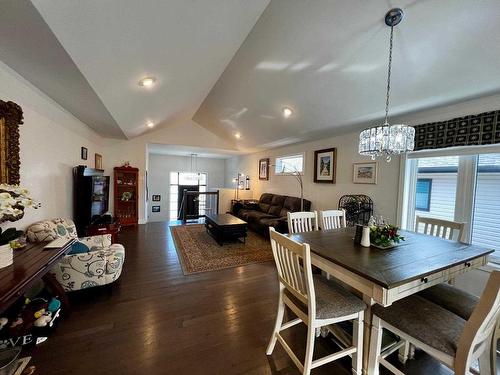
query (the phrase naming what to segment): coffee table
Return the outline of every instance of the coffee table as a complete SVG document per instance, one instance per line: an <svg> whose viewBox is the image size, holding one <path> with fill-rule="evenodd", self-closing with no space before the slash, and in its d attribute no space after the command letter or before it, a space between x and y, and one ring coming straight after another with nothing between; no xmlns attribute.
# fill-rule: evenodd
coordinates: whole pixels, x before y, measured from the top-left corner
<svg viewBox="0 0 500 375"><path fill-rule="evenodd" d="M230 214L209 214L205 216L205 226L208 233L212 235L218 244L222 246L225 241L237 239L244 243L247 236L247 222L244 221Z"/></svg>

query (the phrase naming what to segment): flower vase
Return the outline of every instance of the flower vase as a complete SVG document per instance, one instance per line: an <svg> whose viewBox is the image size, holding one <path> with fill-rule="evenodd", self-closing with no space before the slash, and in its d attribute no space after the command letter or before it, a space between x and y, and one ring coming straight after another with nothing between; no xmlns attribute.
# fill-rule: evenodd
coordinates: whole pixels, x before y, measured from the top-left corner
<svg viewBox="0 0 500 375"><path fill-rule="evenodd" d="M0 268L8 267L8 266L12 265L13 261L13 250L10 244L5 244L7 245L1 245L0 248Z"/></svg>

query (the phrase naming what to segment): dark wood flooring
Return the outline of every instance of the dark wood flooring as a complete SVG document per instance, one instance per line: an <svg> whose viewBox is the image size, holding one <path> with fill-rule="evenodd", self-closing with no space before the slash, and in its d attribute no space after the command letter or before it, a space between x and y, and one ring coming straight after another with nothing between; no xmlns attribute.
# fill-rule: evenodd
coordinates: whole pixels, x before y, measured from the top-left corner
<svg viewBox="0 0 500 375"><path fill-rule="evenodd" d="M56 332L47 342L39 346L33 354L32 364L36 365L38 374L48 375L113 374L277 374L282 375L299 373L278 343L272 357L265 356L265 350L272 328L276 310L278 285L273 262L255 264L220 271L184 276L181 269L167 223L150 223L122 231L120 238L126 249L126 258L123 272L119 281L110 287L97 288L70 294L74 309L71 317L60 322ZM450 374L448 370L428 358L412 361L405 372L409 374ZM330 364L314 370L312 374L351 374L349 360ZM305 344L305 327L299 326L293 328L288 336L294 349L303 354ZM319 339L315 356L320 356L335 349L328 339Z"/></svg>

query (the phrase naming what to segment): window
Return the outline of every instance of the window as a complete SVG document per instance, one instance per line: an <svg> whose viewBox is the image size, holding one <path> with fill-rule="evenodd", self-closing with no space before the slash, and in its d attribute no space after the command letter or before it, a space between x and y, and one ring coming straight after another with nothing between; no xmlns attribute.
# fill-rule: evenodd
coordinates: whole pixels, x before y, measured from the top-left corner
<svg viewBox="0 0 500 375"><path fill-rule="evenodd" d="M417 215L465 223L463 241L496 250L490 257L491 262L500 263L500 158L499 147L495 146L488 150L467 148L460 151L461 155L452 155L450 151L434 152L408 154L405 170L405 183L402 207L401 225L406 229L413 230L415 225L415 219ZM410 205L404 202L412 202Z"/></svg>
<svg viewBox="0 0 500 375"><path fill-rule="evenodd" d="M497 250L495 254L490 257L493 261L500 261L500 201L499 197L500 191L500 154L485 154L478 157L477 165L476 186L473 212L472 243Z"/></svg>
<svg viewBox="0 0 500 375"><path fill-rule="evenodd" d="M174 172L170 172L170 182L169 217L170 220L178 220L179 198L183 198L179 196L179 185L184 186L198 186L200 192L207 192L207 173ZM199 201L199 214L201 215L205 214L206 206L206 200L204 195L201 195Z"/></svg>
<svg viewBox="0 0 500 375"><path fill-rule="evenodd" d="M304 154L296 154L294 155L289 155L276 158L275 169L275 175L283 175L295 173L303 173L304 161Z"/></svg>
<svg viewBox="0 0 500 375"><path fill-rule="evenodd" d="M418 178L416 186L416 210L421 211L429 212L430 210L431 197L432 185L432 179Z"/></svg>

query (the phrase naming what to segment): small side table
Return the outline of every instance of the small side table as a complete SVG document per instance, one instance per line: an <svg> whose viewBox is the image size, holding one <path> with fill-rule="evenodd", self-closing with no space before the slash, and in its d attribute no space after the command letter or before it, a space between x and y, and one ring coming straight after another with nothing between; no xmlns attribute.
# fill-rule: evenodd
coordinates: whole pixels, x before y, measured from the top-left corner
<svg viewBox="0 0 500 375"><path fill-rule="evenodd" d="M89 225L86 230L87 236L89 236L111 234L113 243L117 243L118 239L118 236L121 229L121 225L118 223L112 223L110 224Z"/></svg>

